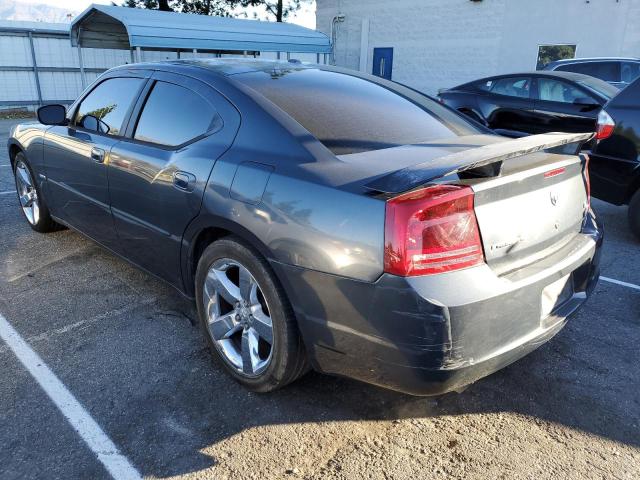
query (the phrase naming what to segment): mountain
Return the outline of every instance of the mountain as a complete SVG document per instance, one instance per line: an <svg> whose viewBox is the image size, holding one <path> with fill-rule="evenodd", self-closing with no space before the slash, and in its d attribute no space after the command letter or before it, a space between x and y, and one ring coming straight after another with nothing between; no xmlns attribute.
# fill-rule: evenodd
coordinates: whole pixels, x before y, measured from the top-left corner
<svg viewBox="0 0 640 480"><path fill-rule="evenodd" d="M19 0L0 0L0 20L36 21L41 22L68 23L72 20L68 15L75 16L81 10L69 10L43 3L31 2L27 2Z"/></svg>

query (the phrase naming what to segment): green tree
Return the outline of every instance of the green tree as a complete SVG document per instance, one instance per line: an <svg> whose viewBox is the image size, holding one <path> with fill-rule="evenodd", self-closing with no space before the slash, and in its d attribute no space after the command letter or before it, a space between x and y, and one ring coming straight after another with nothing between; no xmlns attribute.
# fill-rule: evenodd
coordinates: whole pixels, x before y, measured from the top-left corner
<svg viewBox="0 0 640 480"><path fill-rule="evenodd" d="M127 0L121 5L127 7L134 8L138 8L155 9L165 11L173 11L173 8L169 4L169 0Z"/></svg>
<svg viewBox="0 0 640 480"><path fill-rule="evenodd" d="M537 69L540 69L549 63L558 60L575 58L576 45L541 45L538 52Z"/></svg>
<svg viewBox="0 0 640 480"><path fill-rule="evenodd" d="M281 22L295 12L301 7L302 3L308 2L311 0L125 0L121 5L127 7L152 9L205 15L226 16L233 16L238 14L238 8L258 7L264 9L265 13L277 22Z"/></svg>
<svg viewBox="0 0 640 480"><path fill-rule="evenodd" d="M86 115L94 116L95 117L99 120L101 120L114 110L117 106L116 104L112 104L104 107L102 107L87 113Z"/></svg>

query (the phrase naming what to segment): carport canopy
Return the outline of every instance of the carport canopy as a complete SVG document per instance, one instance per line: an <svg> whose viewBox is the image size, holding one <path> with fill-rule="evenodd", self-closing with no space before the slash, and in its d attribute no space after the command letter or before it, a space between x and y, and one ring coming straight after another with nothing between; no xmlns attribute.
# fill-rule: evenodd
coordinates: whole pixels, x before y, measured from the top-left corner
<svg viewBox="0 0 640 480"><path fill-rule="evenodd" d="M128 49L192 50L205 51L258 51L312 53L331 53L330 40L325 34L293 24L210 16L93 4L78 16L71 24L71 41L73 46L93 48Z"/></svg>

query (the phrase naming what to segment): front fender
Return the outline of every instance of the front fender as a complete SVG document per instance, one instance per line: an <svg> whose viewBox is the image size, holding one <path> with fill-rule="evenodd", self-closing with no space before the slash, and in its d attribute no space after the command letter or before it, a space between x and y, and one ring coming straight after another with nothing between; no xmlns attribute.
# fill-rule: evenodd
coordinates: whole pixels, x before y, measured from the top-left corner
<svg viewBox="0 0 640 480"><path fill-rule="evenodd" d="M13 158L17 150L24 152L36 174L41 173L43 166L43 143L44 137L47 127L38 123L30 123L26 124L20 124L16 125L11 128L9 138L7 144L11 161L13 164Z"/></svg>

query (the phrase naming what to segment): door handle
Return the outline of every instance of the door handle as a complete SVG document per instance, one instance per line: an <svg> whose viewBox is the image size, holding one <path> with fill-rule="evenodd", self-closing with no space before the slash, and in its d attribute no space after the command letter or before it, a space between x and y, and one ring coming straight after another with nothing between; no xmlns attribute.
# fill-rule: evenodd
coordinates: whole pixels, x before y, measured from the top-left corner
<svg viewBox="0 0 640 480"><path fill-rule="evenodd" d="M104 158L105 152L104 150L96 147L91 148L91 157L94 161L98 163L102 163L104 162Z"/></svg>
<svg viewBox="0 0 640 480"><path fill-rule="evenodd" d="M181 190L188 191L192 191L194 187L196 182L196 178L193 174L186 172L178 171L173 174L173 186Z"/></svg>

